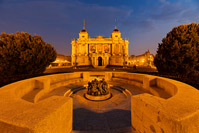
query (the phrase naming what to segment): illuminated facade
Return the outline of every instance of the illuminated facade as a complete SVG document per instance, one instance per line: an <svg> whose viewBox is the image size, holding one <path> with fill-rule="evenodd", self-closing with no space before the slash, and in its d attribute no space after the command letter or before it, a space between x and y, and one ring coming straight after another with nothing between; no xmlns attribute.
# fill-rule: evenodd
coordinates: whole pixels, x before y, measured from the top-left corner
<svg viewBox="0 0 199 133"><path fill-rule="evenodd" d="M151 53L150 55L149 49L148 51L141 55L135 56L133 55L129 57L129 65L134 66L134 65L139 66L149 66L153 67L154 66L153 61L154 61L154 57Z"/></svg>
<svg viewBox="0 0 199 133"><path fill-rule="evenodd" d="M128 47L129 41L126 39L123 40L121 37L121 34L119 30L118 30L115 25L115 28L112 33L110 38L106 38L101 36L98 36L94 38L90 38L84 24L84 26L82 30L81 30L79 34L79 37L76 41L75 39L71 42L72 46L72 49L71 62L73 66L78 66L91 65L95 67L101 66L114 65L122 66L128 63Z"/></svg>
<svg viewBox="0 0 199 133"><path fill-rule="evenodd" d="M52 67L57 66L59 67L62 66L67 66L71 65L71 57L70 56L66 56L61 54L57 54L57 57L55 61L51 63L52 64L48 67Z"/></svg>

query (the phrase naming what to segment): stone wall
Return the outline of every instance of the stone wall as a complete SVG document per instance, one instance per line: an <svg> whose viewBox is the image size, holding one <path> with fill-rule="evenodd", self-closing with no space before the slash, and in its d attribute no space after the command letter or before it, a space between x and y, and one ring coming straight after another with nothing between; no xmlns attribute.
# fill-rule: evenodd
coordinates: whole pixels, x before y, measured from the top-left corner
<svg viewBox="0 0 199 133"><path fill-rule="evenodd" d="M121 82L126 82L148 90L150 94L145 93L143 94L132 96L131 101L131 123L134 128L139 132L144 133L144 132L149 133L155 133L153 132L162 133L198 133L199 131L199 91L192 87L188 85L181 82L165 78L160 77L141 74L119 73L113 73L113 80L117 80ZM160 96L162 92L165 95L169 95L169 97ZM154 91L159 92L154 94Z"/></svg>
<svg viewBox="0 0 199 133"><path fill-rule="evenodd" d="M52 96L52 97L39 101L40 97L58 87L63 86L68 84L82 81L82 73L77 72L77 73L56 74L56 75L43 76L29 79L16 82L5 86L0 88L0 131L3 132L14 133L19 132L17 133L29 132L40 133L53 132L51 133L58 132L72 132L72 121L73 103L71 98L67 97Z"/></svg>
<svg viewBox="0 0 199 133"><path fill-rule="evenodd" d="M73 103L71 98L62 96L54 96L41 100L41 97L58 87L67 85L71 83L86 81L90 80L90 76L99 75L104 77L106 81L113 81L122 82L136 86L142 89L146 89L149 93L146 93L132 96L131 101L131 124L138 132L147 133L153 132L172 133L170 132L181 133L199 133L199 91L192 87L184 83L169 79L160 77L141 74L118 72L77 72L75 73L68 73L51 75L38 77L16 82L0 88L0 131L11 133L15 132L24 133L32 132L36 133L57 132L72 132L72 121Z"/></svg>

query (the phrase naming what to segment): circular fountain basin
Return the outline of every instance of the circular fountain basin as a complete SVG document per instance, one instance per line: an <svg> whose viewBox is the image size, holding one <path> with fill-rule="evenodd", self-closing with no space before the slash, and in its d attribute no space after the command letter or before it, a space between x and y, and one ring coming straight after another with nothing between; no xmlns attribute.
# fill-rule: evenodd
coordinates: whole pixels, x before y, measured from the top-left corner
<svg viewBox="0 0 199 133"><path fill-rule="evenodd" d="M105 94L107 95L96 96L90 95L86 93L85 94L85 98L89 99L87 100L97 101L101 101L109 99L112 95L111 93Z"/></svg>

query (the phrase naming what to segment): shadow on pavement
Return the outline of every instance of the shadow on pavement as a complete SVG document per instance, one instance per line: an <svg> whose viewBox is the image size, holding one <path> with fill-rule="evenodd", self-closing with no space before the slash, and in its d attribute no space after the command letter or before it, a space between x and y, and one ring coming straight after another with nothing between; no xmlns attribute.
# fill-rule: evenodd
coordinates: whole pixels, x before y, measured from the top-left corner
<svg viewBox="0 0 199 133"><path fill-rule="evenodd" d="M97 113L83 108L73 109L73 130L86 131L108 131L120 128L129 127L131 127L131 111L127 110L125 110L117 109L106 112L101 113Z"/></svg>

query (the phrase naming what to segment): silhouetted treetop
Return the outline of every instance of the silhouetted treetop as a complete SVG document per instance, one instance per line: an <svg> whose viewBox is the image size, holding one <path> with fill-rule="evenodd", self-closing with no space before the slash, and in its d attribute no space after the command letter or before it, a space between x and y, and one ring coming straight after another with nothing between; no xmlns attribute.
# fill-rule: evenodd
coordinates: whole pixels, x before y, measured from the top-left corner
<svg viewBox="0 0 199 133"><path fill-rule="evenodd" d="M164 73L164 72L171 73L175 73L179 75L195 77L195 76L199 76L199 24L197 23L193 23L191 24L186 24L175 27L168 33L166 37L162 39L162 42L158 44L158 48L157 53L155 57L154 62L159 72Z"/></svg>
<svg viewBox="0 0 199 133"><path fill-rule="evenodd" d="M2 33L0 36L0 75L8 75L25 74L29 74L42 73L48 65L56 59L56 51L53 46L45 42L40 35L36 35L36 33L33 37L31 34L24 32L18 32L15 34L10 34Z"/></svg>

